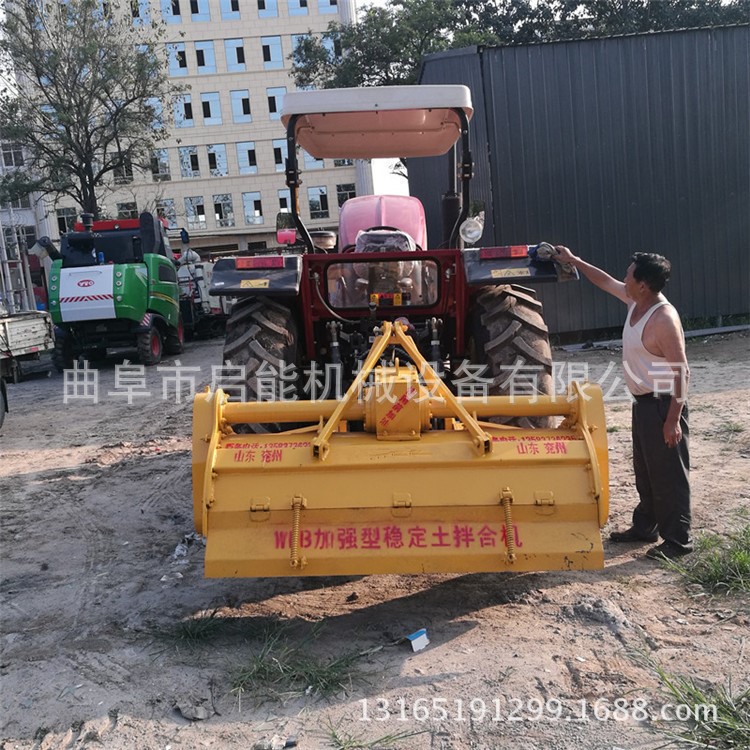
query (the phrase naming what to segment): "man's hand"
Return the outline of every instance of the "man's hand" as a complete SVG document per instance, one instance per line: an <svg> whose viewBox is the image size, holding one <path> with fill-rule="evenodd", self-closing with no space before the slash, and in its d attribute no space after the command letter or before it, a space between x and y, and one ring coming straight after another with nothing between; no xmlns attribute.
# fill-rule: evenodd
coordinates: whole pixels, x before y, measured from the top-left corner
<svg viewBox="0 0 750 750"><path fill-rule="evenodd" d="M575 256L572 253L567 247L560 245L556 245L555 249L557 252L556 260L561 263L565 263L572 264L579 259Z"/></svg>
<svg viewBox="0 0 750 750"><path fill-rule="evenodd" d="M678 418L677 422L672 422L672 420L668 420L664 423L663 430L663 435L665 443L670 449L676 447L683 437L682 431Z"/></svg>

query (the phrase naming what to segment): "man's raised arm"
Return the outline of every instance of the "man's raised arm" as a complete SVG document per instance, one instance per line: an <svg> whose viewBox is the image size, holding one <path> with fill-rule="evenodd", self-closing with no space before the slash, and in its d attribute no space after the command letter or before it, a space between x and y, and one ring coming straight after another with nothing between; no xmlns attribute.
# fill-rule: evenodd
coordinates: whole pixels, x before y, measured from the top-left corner
<svg viewBox="0 0 750 750"><path fill-rule="evenodd" d="M604 291L616 297L626 304L633 302L628 297L625 290L625 284L615 279L604 271L574 255L566 246L559 245L554 248L558 251L557 260L563 263L568 263L576 268L588 279L598 287Z"/></svg>

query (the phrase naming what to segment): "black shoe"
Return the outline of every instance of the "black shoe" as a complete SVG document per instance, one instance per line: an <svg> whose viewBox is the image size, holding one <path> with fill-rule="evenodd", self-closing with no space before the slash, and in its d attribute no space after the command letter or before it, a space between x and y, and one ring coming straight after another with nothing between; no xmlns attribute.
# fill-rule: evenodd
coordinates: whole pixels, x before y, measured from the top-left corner
<svg viewBox="0 0 750 750"><path fill-rule="evenodd" d="M630 543L637 542L648 542L652 543L658 541L658 534L643 534L634 527L631 527L623 531L613 531L609 537L612 542L622 543L626 542Z"/></svg>
<svg viewBox="0 0 750 750"><path fill-rule="evenodd" d="M670 560L678 558L693 552L692 547L685 547L677 545L668 541L666 541L659 545L649 549L645 554L646 558L657 560Z"/></svg>

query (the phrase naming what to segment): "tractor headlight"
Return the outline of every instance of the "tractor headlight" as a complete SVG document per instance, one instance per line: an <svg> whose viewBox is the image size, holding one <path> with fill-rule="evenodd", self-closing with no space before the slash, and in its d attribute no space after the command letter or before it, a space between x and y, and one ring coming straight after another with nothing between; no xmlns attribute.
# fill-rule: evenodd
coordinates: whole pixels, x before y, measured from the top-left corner
<svg viewBox="0 0 750 750"><path fill-rule="evenodd" d="M465 244L470 246L476 244L483 234L484 222L484 212L480 212L478 215L467 218L461 225L459 231L461 237Z"/></svg>

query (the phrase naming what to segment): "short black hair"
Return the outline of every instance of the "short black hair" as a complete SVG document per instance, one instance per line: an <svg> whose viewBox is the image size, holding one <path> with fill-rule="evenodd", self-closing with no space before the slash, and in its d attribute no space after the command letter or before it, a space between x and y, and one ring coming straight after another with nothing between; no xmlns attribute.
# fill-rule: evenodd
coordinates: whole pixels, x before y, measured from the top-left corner
<svg viewBox="0 0 750 750"><path fill-rule="evenodd" d="M662 256L654 253L636 252L631 256L631 261L634 265L633 276L636 280L645 282L650 289L655 293L660 293L670 278L671 264L669 260Z"/></svg>

